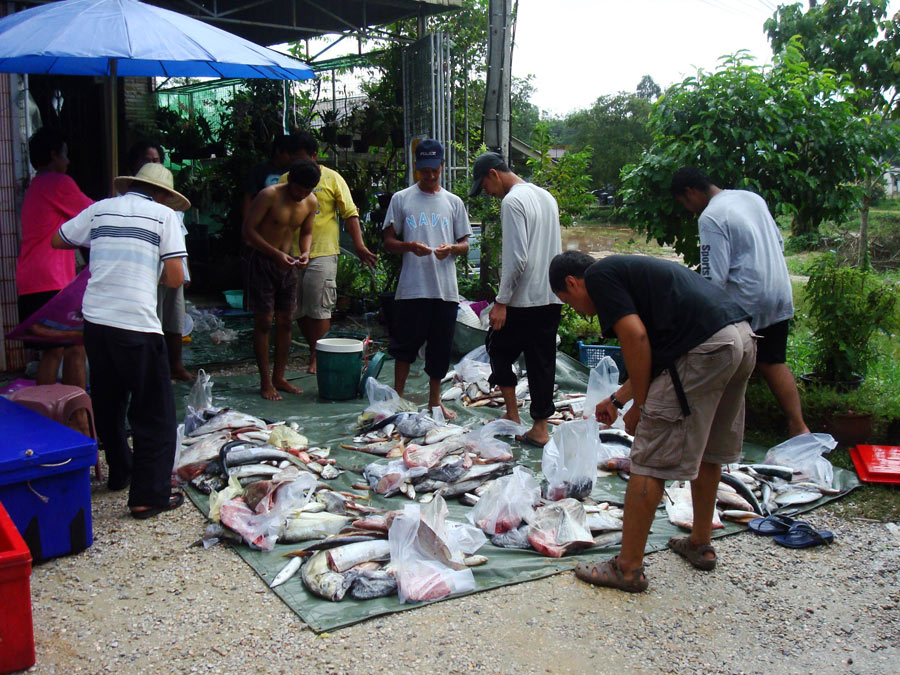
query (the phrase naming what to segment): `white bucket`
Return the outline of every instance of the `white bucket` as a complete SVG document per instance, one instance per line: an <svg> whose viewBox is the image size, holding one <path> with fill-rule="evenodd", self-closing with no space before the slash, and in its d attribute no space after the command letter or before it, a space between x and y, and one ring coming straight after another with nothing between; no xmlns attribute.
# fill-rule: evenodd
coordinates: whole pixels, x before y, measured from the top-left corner
<svg viewBox="0 0 900 675"><path fill-rule="evenodd" d="M324 338L317 341L315 350L332 353L347 353L362 352L364 348L364 342L359 340L346 338Z"/></svg>

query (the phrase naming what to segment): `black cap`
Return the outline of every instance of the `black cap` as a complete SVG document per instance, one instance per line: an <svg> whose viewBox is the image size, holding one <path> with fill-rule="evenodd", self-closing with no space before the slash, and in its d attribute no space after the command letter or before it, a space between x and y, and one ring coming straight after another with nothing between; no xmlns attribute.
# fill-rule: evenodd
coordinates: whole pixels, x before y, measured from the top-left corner
<svg viewBox="0 0 900 675"><path fill-rule="evenodd" d="M425 168L436 169L440 168L444 158L444 150L442 145L439 141L432 139L424 139L417 144L415 151L415 164L417 169Z"/></svg>
<svg viewBox="0 0 900 675"><path fill-rule="evenodd" d="M473 167L473 184L469 194L470 197L474 197L481 193L482 186L482 181L491 169L496 169L505 165L503 158L499 153L493 152L487 152L478 156Z"/></svg>

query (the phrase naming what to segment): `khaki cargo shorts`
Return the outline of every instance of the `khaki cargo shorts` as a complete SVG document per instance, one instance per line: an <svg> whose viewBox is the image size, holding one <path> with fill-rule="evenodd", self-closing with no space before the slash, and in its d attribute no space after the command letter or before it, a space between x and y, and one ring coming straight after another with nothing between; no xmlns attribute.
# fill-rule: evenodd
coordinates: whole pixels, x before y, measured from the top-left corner
<svg viewBox="0 0 900 675"><path fill-rule="evenodd" d="M698 476L700 462L723 464L739 461L742 450L744 423L744 400L747 382L755 366L756 352L755 339L747 321L727 326L693 349L676 360L675 365L683 387L691 414L684 417L669 371L664 371L652 380L636 431L631 457L631 473L669 480L693 480Z"/></svg>
<svg viewBox="0 0 900 675"><path fill-rule="evenodd" d="M307 317L314 319L330 319L335 306L337 297L336 280L338 255L331 255L312 258L308 266L300 271L297 289L297 304L293 317L297 319Z"/></svg>

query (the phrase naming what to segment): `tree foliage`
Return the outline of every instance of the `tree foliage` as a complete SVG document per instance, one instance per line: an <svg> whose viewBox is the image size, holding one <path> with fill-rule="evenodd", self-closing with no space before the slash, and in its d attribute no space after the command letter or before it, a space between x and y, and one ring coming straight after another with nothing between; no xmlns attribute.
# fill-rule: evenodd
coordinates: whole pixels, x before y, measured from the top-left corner
<svg viewBox="0 0 900 675"><path fill-rule="evenodd" d="M644 75L636 87L636 95L640 98L652 101L656 99L662 94L662 90L650 75Z"/></svg>
<svg viewBox="0 0 900 675"><path fill-rule="evenodd" d="M561 224L565 227L570 225L594 203L594 199L590 192L590 177L587 170L592 150L589 146L576 153L568 152L555 161L550 157L551 138L548 126L540 122L535 128L532 135L532 145L541 157L537 159L529 159L527 163L531 171L530 181L548 190L555 198L559 207Z"/></svg>
<svg viewBox="0 0 900 675"><path fill-rule="evenodd" d="M573 151L578 152L587 147L594 148L588 168L593 188L601 188L611 184L617 191L620 186L620 172L624 165L637 162L651 143L652 137L648 128L649 116L652 105L648 99L636 94L621 92L612 96L600 96L590 108L576 111L566 117L564 142L570 145Z"/></svg>
<svg viewBox="0 0 900 675"><path fill-rule="evenodd" d="M699 255L696 222L669 194L668 186L673 172L682 165L695 165L705 169L719 187L749 189L762 195L774 211L793 215L796 235L815 231L822 219L838 219L860 202L860 187L854 183L871 166L872 149L881 143L878 121L858 114L851 85L831 71L816 71L805 61L799 39L792 39L770 67L755 66L745 51L725 58L714 73L701 72L670 88L654 106L649 121L654 143L637 164L623 168L623 211L633 227L662 244L671 244L690 263L697 263Z"/></svg>

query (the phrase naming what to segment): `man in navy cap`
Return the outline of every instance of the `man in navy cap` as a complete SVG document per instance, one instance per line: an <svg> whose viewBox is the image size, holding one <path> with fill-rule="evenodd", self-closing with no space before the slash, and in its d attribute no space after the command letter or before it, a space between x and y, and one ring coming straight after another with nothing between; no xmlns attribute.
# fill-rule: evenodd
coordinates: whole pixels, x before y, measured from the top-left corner
<svg viewBox="0 0 900 675"><path fill-rule="evenodd" d="M547 191L522 179L509 169L502 156L495 152L486 152L477 158L473 167L473 185L469 195L474 198L483 190L489 195L501 199L502 254L500 286L490 314L490 327L486 342L492 370L489 382L500 387L506 408L505 418L520 422L515 392L517 380L512 367L520 355L524 355L531 400L529 411L533 421L532 428L516 438L526 444L542 447L549 441L547 419L554 413L553 390L555 377L556 339L561 313L561 302L551 290L548 275L550 260L562 251L558 206L554 197Z"/></svg>
<svg viewBox="0 0 900 675"><path fill-rule="evenodd" d="M468 253L468 238L472 233L465 207L461 199L440 186L440 177L444 162L444 149L440 142L426 138L418 143L415 150L415 167L419 177L417 184L393 194L384 223L385 249L402 255L402 267L395 295L389 352L395 359L395 389L402 397L410 368L421 346L425 343L425 371L430 378L429 408L441 407L447 419L456 417L440 402L440 383L449 367L459 297L454 259Z"/></svg>

